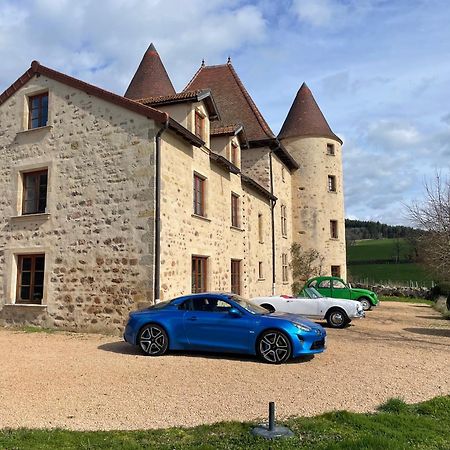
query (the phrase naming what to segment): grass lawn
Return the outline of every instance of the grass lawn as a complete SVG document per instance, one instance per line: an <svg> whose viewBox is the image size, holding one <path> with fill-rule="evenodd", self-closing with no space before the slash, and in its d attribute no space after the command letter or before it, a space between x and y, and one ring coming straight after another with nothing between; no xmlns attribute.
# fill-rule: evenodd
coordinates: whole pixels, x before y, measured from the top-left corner
<svg viewBox="0 0 450 450"><path fill-rule="evenodd" d="M116 431L106 432L75 432L60 430L0 430L0 448L15 449L59 449L184 449L320 449L343 449L350 450L371 449L388 450L411 449L450 449L450 395L414 405L407 405L400 400L392 399L380 407L380 412L373 414L357 414L344 411L329 413L314 418L294 418L283 423L296 433L294 437L279 441L266 441L251 435L250 430L255 425L247 423L222 423L192 428L173 428L162 430L127 432Z"/></svg>
<svg viewBox="0 0 450 450"><path fill-rule="evenodd" d="M419 265L414 263L408 263L396 264L374 264L352 265L347 267L351 279L355 281L362 281L367 279L369 283L374 282L385 282L390 281L394 282L399 281L407 284L410 281L419 282L419 284L430 285L431 281L429 277Z"/></svg>
<svg viewBox="0 0 450 450"><path fill-rule="evenodd" d="M373 239L369 240L357 240L354 245L347 247L347 257L349 261L358 261L388 259L394 259L397 255L397 242L399 245L399 253L400 259L406 259L413 251L406 239Z"/></svg>

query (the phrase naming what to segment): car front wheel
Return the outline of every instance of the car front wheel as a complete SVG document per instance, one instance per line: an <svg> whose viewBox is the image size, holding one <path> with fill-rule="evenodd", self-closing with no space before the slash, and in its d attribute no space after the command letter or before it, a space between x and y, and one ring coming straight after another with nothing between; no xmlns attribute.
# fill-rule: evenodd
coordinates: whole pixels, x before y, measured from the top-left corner
<svg viewBox="0 0 450 450"><path fill-rule="evenodd" d="M257 344L257 352L264 362L275 364L280 364L286 362L291 357L292 351L290 340L283 332L276 330L267 330L259 337Z"/></svg>
<svg viewBox="0 0 450 450"><path fill-rule="evenodd" d="M339 309L334 309L336 310L332 310L327 313L326 318L328 325L333 328L344 328L350 321L348 317L344 311Z"/></svg>
<svg viewBox="0 0 450 450"><path fill-rule="evenodd" d="M368 311L371 310L372 306L368 298L363 297L358 299L363 307L364 311Z"/></svg>
<svg viewBox="0 0 450 450"><path fill-rule="evenodd" d="M139 346L141 350L145 355L154 356L158 356L162 355L166 353L168 349L168 338L167 334L164 329L160 326L156 324L148 324L142 328L139 334Z"/></svg>

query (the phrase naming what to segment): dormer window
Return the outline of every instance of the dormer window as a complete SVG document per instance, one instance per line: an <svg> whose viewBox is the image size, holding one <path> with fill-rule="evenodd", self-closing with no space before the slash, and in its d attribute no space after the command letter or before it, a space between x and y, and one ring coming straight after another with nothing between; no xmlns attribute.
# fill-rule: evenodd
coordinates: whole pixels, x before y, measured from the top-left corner
<svg viewBox="0 0 450 450"><path fill-rule="evenodd" d="M200 139L205 140L204 135L205 137L205 116L198 111L195 111L195 135L200 138Z"/></svg>
<svg viewBox="0 0 450 450"><path fill-rule="evenodd" d="M46 92L41 94L29 97L29 116L28 129L32 129L47 126L48 118L48 92Z"/></svg>

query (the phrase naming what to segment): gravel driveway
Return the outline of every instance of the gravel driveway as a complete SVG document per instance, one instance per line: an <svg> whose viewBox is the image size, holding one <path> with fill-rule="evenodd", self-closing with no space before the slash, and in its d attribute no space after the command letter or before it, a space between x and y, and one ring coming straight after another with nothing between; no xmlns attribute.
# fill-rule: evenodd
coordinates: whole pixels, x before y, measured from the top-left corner
<svg viewBox="0 0 450 450"><path fill-rule="evenodd" d="M366 318L343 330L328 329L328 349L309 361L297 361L281 366L263 364L252 358L204 355L174 354L158 358L142 357L135 349L113 337L63 333L26 333L0 328L0 427L61 427L84 430L109 429L134 429L164 427L177 425L188 426L225 420L252 420L266 416L267 402L276 400L278 416L311 415L337 409L348 409L354 411L370 411L390 397L401 397L408 402L421 401L439 395L450 394L450 323L428 306L385 302L377 309L368 313Z"/></svg>

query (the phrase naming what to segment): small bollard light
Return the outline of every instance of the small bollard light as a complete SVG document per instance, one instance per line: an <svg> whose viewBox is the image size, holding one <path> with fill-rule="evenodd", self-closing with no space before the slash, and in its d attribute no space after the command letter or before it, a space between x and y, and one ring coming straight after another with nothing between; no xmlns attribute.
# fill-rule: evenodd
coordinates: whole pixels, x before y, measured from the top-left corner
<svg viewBox="0 0 450 450"><path fill-rule="evenodd" d="M275 439L279 438L290 437L294 435L294 433L286 427L282 426L276 426L275 421L275 402L269 402L269 416L268 425L262 424L252 429L252 432L254 435L262 437L266 439Z"/></svg>

